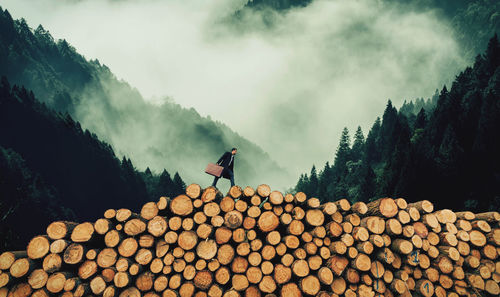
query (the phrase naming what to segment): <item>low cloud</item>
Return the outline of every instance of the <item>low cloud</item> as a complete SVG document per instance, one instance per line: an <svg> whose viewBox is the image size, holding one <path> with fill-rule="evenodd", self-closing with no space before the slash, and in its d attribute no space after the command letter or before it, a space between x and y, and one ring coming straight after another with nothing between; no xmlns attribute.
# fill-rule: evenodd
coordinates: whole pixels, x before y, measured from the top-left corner
<svg viewBox="0 0 500 297"><path fill-rule="evenodd" d="M31 25L42 23L56 38L64 38L88 58L97 58L117 75L138 89L144 97L155 102L168 95L184 107L193 107L201 114L223 122L242 135L258 144L283 166L296 175L309 169L313 163L320 165L332 158L344 125L352 131L360 124L366 134L371 124L384 110L386 101L390 99L398 106L406 99L431 96L435 89L450 81L465 64L449 26L431 11L417 13L404 11L375 0L341 1L317 0L305 8L295 8L283 13L265 10L242 9L247 1L155 0L138 1L134 0L113 1L95 0L67 1L45 0L4 0L2 5L16 17L25 17Z"/></svg>

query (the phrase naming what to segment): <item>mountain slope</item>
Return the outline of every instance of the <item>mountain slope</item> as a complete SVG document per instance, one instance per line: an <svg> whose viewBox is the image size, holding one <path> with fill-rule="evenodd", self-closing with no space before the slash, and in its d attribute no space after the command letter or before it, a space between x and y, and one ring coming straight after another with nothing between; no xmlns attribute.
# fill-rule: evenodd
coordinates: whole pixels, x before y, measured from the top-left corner
<svg viewBox="0 0 500 297"><path fill-rule="evenodd" d="M486 52L482 55L478 55L473 66L467 68L457 76L450 89L444 87L439 94L434 109L431 102L426 106L419 103L422 107L416 116L410 113L410 105L406 105L398 111L389 100L382 119L378 118L365 139L359 127L351 146L349 131L345 129L339 144L333 165L326 164L319 174L314 166L310 174L302 175L296 186L296 190L333 199L345 196L353 200L369 200L375 197L387 196L394 197L405 196L411 201L433 199L440 208L451 208L476 211L496 210L500 208L500 139L497 134L500 129L500 43L496 34L489 42ZM445 199L441 197L453 197L452 200Z"/></svg>
<svg viewBox="0 0 500 297"><path fill-rule="evenodd" d="M255 184L265 180L274 180L276 185L283 185L281 178L287 175L262 149L239 135L223 124L201 116L193 109L186 109L172 102L167 102L159 106L146 103L140 94L126 83L117 79L108 68L97 61L88 61L80 55L64 40L54 41L50 34L40 26L36 30L32 31L24 20L13 21L8 11L1 11L0 16L0 74L7 76L12 83L23 85L33 90L39 99L58 111L67 111L86 128L96 133L101 138L110 143L118 154L129 155L136 165L143 169L148 166L154 171L159 172L165 168L178 172L187 180L206 180L207 185L212 180L202 172L208 162L217 160L222 153L234 146L240 148L235 170L237 182L243 184ZM266 176L255 176L256 171L265 172Z"/></svg>
<svg viewBox="0 0 500 297"><path fill-rule="evenodd" d="M95 134L83 129L68 114L64 115L53 111L44 104L37 101L32 92L27 91L24 87L11 86L4 76L0 83L0 238L3 238L0 248L17 248L36 233L43 232L49 222L56 220L91 220L100 216L106 209L114 207L126 207L136 211L138 205L165 195L176 195L184 191L182 178L176 173L173 181L165 170L161 176L153 175L149 170L140 174L134 167L130 159L125 158L121 161L116 157L111 147L97 138Z"/></svg>

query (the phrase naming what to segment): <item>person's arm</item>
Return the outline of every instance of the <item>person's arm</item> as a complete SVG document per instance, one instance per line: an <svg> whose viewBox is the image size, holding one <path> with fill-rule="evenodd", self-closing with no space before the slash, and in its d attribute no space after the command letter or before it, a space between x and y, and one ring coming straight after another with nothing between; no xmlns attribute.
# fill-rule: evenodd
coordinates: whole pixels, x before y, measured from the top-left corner
<svg viewBox="0 0 500 297"><path fill-rule="evenodd" d="M216 163L217 163L219 166L222 161L223 161L227 154L227 152L225 152Z"/></svg>

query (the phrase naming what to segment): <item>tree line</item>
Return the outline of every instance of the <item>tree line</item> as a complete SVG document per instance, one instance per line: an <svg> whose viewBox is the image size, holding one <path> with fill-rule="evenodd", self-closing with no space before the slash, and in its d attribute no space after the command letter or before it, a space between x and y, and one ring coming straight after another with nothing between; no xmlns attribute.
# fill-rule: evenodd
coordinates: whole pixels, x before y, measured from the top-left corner
<svg viewBox="0 0 500 297"><path fill-rule="evenodd" d="M366 137L359 126L355 132L352 141L348 129L344 127L332 164L328 162L319 171L314 165L309 173L301 175L294 189L327 200L336 200L344 197L353 201L368 201L378 197L404 197L411 201L430 199L440 208L466 209L478 212L500 208L500 134L500 44L496 34L489 41L485 53L477 56L473 65L457 75L450 88L444 86L440 92L426 102L406 103L398 110L389 99L382 118L376 119ZM415 114L415 106L420 106L420 110Z"/></svg>
<svg viewBox="0 0 500 297"><path fill-rule="evenodd" d="M0 242L0 249L12 249L24 247L27 239L44 232L44 228L53 220L72 220L83 221L98 218L108 208L116 208L125 207L134 209L148 201L156 200L161 196L174 196L184 192L185 185L178 172L172 176L165 170L160 174L156 174L147 169L143 172L138 171L127 156L119 160L110 145L99 140L95 134L83 129L70 115L56 112L37 100L32 92L23 87L11 86L7 78L2 77L0 86L0 238L5 239Z"/></svg>

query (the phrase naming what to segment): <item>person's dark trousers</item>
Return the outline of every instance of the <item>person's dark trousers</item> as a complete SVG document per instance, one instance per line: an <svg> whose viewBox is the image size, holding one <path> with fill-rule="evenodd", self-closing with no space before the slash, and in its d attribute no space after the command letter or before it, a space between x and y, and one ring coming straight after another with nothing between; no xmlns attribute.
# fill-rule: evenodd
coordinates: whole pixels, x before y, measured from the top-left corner
<svg viewBox="0 0 500 297"><path fill-rule="evenodd" d="M234 180L234 174L232 170L228 168L225 168L222 175L224 175L224 173L227 173L230 177L231 186L233 186L235 185ZM220 177L215 177L213 182L212 185L212 186L216 187L216 185Z"/></svg>

